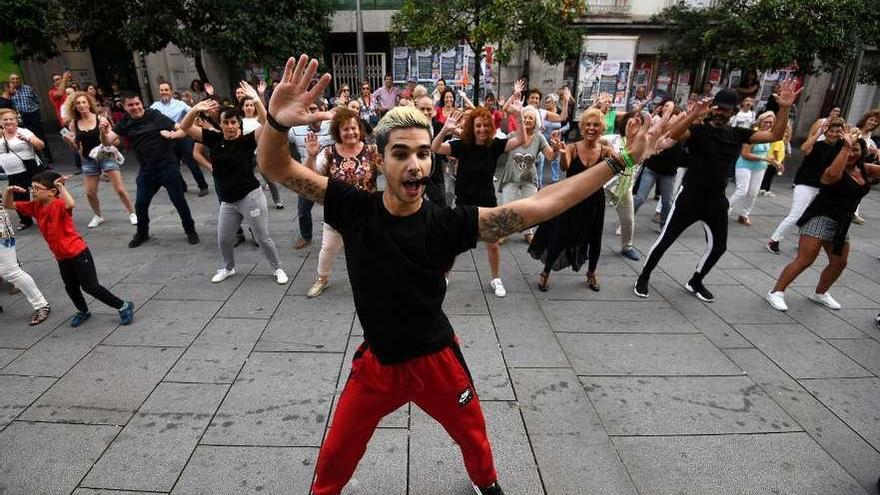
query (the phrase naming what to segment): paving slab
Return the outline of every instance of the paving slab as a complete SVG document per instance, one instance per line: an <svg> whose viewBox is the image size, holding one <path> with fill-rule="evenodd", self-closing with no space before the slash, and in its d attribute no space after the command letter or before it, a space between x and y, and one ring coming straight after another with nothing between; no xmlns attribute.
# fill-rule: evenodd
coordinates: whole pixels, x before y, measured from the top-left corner
<svg viewBox="0 0 880 495"><path fill-rule="evenodd" d="M872 493L875 488L880 467L880 453L809 392L771 361L762 353L756 349L737 349L724 351L750 375L798 424L863 486Z"/></svg>
<svg viewBox="0 0 880 495"><path fill-rule="evenodd" d="M515 399L509 376L499 344L490 318L486 316L451 316L450 321L459 339L462 352L481 400L511 400Z"/></svg>
<svg viewBox="0 0 880 495"><path fill-rule="evenodd" d="M836 414L854 430L874 446L874 448L880 450L880 418L877 413L880 409L880 378L872 377L870 378L802 380L801 384L826 406Z"/></svg>
<svg viewBox="0 0 880 495"><path fill-rule="evenodd" d="M28 407L55 382L56 378L9 375L0 375L0 430L10 423L23 411Z"/></svg>
<svg viewBox="0 0 880 495"><path fill-rule="evenodd" d="M166 381L205 383L232 383L268 322L264 319L214 318L186 351L165 378Z"/></svg>
<svg viewBox="0 0 880 495"><path fill-rule="evenodd" d="M733 377L581 377L588 396L611 435L662 435L771 433L802 430L760 387L746 376Z"/></svg>
<svg viewBox="0 0 880 495"><path fill-rule="evenodd" d="M700 332L678 312L664 302L654 300L633 302L630 296L628 303L618 302L594 301L583 302L548 300L539 300L553 330L557 332L596 333L696 333ZM629 295L632 296L632 281L628 286Z"/></svg>
<svg viewBox="0 0 880 495"><path fill-rule="evenodd" d="M85 474L118 432L120 427L101 425L83 425L21 422L17 420L0 433L0 494L16 494L66 495L71 493Z"/></svg>
<svg viewBox="0 0 880 495"><path fill-rule="evenodd" d="M855 377L872 376L869 372L825 341L800 325L736 325L737 330L783 369L795 378Z"/></svg>
<svg viewBox="0 0 880 495"><path fill-rule="evenodd" d="M408 458L409 432L405 430L380 428L376 430L367 447L366 453L359 463L357 468L352 478L342 491L342 495L359 495L374 494L407 495L408 473Z"/></svg>
<svg viewBox="0 0 880 495"><path fill-rule="evenodd" d="M502 300L497 298L488 299L492 320L508 366L512 368L519 367L568 367L569 363L543 312L533 296L513 293Z"/></svg>
<svg viewBox="0 0 880 495"><path fill-rule="evenodd" d="M77 488L72 495L142 495L146 492L138 491L117 490L107 489L109 490L101 489L81 488ZM160 492L148 492L151 493L162 493Z"/></svg>
<svg viewBox="0 0 880 495"><path fill-rule="evenodd" d="M221 303L212 301L181 301L151 300L140 309L139 313L145 317L136 318L131 325L121 327L105 340L103 344L114 345L127 345L173 347L184 347L189 345L204 328L220 307Z"/></svg>
<svg viewBox="0 0 880 495"><path fill-rule="evenodd" d="M417 493L421 495L468 495L473 493L472 485L467 475L459 448L439 424L418 408L413 408L409 460L410 493ZM542 494L541 483L518 408L514 402L481 402L500 484L507 493Z"/></svg>
<svg viewBox="0 0 880 495"><path fill-rule="evenodd" d="M306 448L211 446L200 445L196 449L174 489L171 493L175 495L239 495L243 493L286 494L307 494L311 484L317 453L316 448Z"/></svg>
<svg viewBox="0 0 880 495"><path fill-rule="evenodd" d="M220 317L269 318L273 315L278 305L288 288L287 285L279 285L273 276L261 275L249 275L224 304L219 313Z"/></svg>
<svg viewBox="0 0 880 495"><path fill-rule="evenodd" d="M207 444L224 445L319 446L326 426L341 364L342 354L298 353L255 353L249 359L217 412L202 441Z"/></svg>
<svg viewBox="0 0 880 495"><path fill-rule="evenodd" d="M842 318L840 312L828 310L806 299L798 297L787 297L786 301L789 308L788 315L796 321L823 339L846 338L862 338L866 335L852 324Z"/></svg>
<svg viewBox="0 0 880 495"><path fill-rule="evenodd" d="M636 491L599 418L571 369L541 370L511 370L513 381L521 407L522 414L547 495L566 495L578 493L587 486L592 495L636 495Z"/></svg>
<svg viewBox="0 0 880 495"><path fill-rule="evenodd" d="M92 318L85 324L73 329L68 325L63 325L20 355L15 361L3 368L2 373L61 377L105 338L119 326L118 321L114 321L108 318Z"/></svg>
<svg viewBox="0 0 880 495"><path fill-rule="evenodd" d="M560 342L578 375L738 375L742 372L701 334L557 334Z"/></svg>
<svg viewBox="0 0 880 495"><path fill-rule="evenodd" d="M726 287L709 287L716 295L715 301L709 305L713 311L730 324L789 324L793 322L789 316L770 307L765 298L742 286Z"/></svg>
<svg viewBox="0 0 880 495"><path fill-rule="evenodd" d="M16 359L18 356L24 352L24 349L8 348L0 348L0 370Z"/></svg>
<svg viewBox="0 0 880 495"><path fill-rule="evenodd" d="M151 347L124 347L98 346L55 384L21 415L21 419L40 421L98 423L117 425L125 424L181 354L182 349Z"/></svg>
<svg viewBox="0 0 880 495"><path fill-rule="evenodd" d="M861 495L868 493L805 433L784 433L769 435L678 436L674 437L616 437L615 443L639 492L655 495L738 495L742 494Z"/></svg>
<svg viewBox="0 0 880 495"><path fill-rule="evenodd" d="M339 297L326 295L312 299L302 296L290 296L284 297L275 314L256 346L255 350L276 352L291 351L314 352L344 352L355 315L354 303L351 297Z"/></svg>
<svg viewBox="0 0 880 495"><path fill-rule="evenodd" d="M211 283L210 280L217 271L206 265L202 273L189 274L169 280L160 291L156 294L155 299L178 300L226 301L241 284L253 268L253 264L239 264L236 268L236 274L220 283Z"/></svg>
<svg viewBox="0 0 880 495"><path fill-rule="evenodd" d="M135 310L135 319L144 314L138 315L140 308L158 292L163 288L164 284L147 283L120 282L111 286L107 285L112 293L124 300L133 302ZM93 298L87 299L91 312L118 317L118 310L104 304ZM101 284L105 283L102 272Z"/></svg>
<svg viewBox="0 0 880 495"><path fill-rule="evenodd" d="M167 492L171 490L225 394L228 387L224 385L186 384L175 384L161 383L155 390L106 451L81 483L85 487Z"/></svg>
<svg viewBox="0 0 880 495"><path fill-rule="evenodd" d="M856 339L830 339L826 341L845 354L851 359L876 376L880 376L880 342L873 339L865 338L860 338Z"/></svg>

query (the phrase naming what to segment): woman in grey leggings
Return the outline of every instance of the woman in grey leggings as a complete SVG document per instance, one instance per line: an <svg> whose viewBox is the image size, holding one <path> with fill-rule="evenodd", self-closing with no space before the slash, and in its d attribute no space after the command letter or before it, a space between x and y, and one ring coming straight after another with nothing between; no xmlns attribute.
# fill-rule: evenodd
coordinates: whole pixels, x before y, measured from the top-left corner
<svg viewBox="0 0 880 495"><path fill-rule="evenodd" d="M248 134L242 134L242 115L239 110L229 107L221 109L219 115L221 132L214 131L193 126L199 112L215 110L218 104L212 100L205 100L194 106L181 122L179 132L183 132L209 148L214 177L218 184L217 192L221 201L218 219L218 242L224 265L212 278L212 282L221 282L235 273L234 244L237 230L246 217L258 242L274 271L274 275L278 284L286 284L289 279L281 267L275 243L268 235L268 214L267 201L255 176L253 156L262 127ZM248 93L257 93L243 81L240 86ZM258 98L254 98L258 105L262 105Z"/></svg>

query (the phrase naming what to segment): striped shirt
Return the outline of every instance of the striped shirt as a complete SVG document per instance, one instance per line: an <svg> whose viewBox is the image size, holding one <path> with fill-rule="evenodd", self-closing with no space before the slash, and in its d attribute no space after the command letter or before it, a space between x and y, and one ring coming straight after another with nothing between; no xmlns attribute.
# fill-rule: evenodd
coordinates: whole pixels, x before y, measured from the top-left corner
<svg viewBox="0 0 880 495"><path fill-rule="evenodd" d="M13 103L16 109L20 113L31 113L39 111L40 105L40 98L31 86L22 84L22 85L18 87L12 97Z"/></svg>

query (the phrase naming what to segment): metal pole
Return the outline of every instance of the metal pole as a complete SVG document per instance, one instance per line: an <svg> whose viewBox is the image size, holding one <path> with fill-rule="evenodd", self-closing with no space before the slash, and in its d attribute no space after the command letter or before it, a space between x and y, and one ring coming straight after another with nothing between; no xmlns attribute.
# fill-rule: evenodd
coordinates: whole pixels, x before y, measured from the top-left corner
<svg viewBox="0 0 880 495"><path fill-rule="evenodd" d="M361 5L361 0L356 0L356 32L357 54L357 66L358 80L355 84L360 85L365 79L365 56L363 24Z"/></svg>

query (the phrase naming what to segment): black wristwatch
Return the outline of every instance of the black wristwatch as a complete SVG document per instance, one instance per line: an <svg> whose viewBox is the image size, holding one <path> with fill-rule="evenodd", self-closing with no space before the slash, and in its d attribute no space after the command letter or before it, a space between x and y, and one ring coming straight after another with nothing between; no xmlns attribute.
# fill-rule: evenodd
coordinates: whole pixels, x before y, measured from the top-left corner
<svg viewBox="0 0 880 495"><path fill-rule="evenodd" d="M271 127L280 132L287 134L291 127L282 125L267 111L267 122Z"/></svg>

